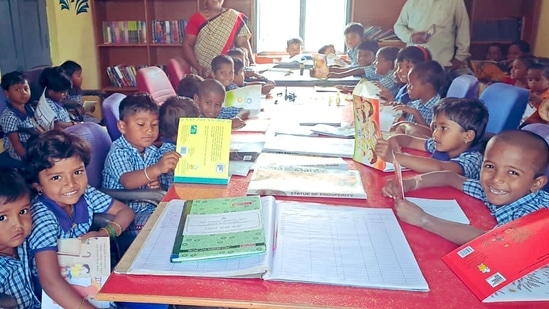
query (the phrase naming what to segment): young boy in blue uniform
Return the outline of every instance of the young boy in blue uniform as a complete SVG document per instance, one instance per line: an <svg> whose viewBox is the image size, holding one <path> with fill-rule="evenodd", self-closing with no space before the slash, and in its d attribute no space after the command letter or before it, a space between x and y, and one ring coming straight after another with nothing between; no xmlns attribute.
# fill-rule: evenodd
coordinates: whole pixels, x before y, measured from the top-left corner
<svg viewBox="0 0 549 309"><path fill-rule="evenodd" d="M232 128L241 128L245 126L245 121L249 115L249 111L247 110L231 107L227 108L222 106L225 99L226 90L222 83L215 79L206 79L199 85L198 92L194 95L194 100L200 111L200 116L207 118L228 119L232 119Z"/></svg>
<svg viewBox="0 0 549 309"><path fill-rule="evenodd" d="M450 186L482 201L489 209L499 225L512 221L537 210L543 207L549 207L549 193L540 189L547 183L547 177L544 173L549 162L549 147L543 138L529 131L517 130L513 131L505 131L496 135L490 139L486 147L479 180L468 179L451 171L441 171L424 174L404 181L404 191L430 187ZM447 221L430 215L413 203L404 200L396 199L395 204L396 213L401 220L410 224L418 226L458 244L463 244L477 237L486 232L470 225ZM398 189L394 182L390 182L382 189L383 195L396 198Z"/></svg>
<svg viewBox="0 0 549 309"><path fill-rule="evenodd" d="M32 221L30 209L30 190L22 176L15 169L1 169L0 174L0 293L13 298L16 303L16 308L23 309L40 309L41 305L34 291L31 277L30 260L28 249L27 236L31 233L32 225Z"/></svg>
<svg viewBox="0 0 549 309"><path fill-rule="evenodd" d="M433 131L431 138L420 138L402 134L393 135L386 141L378 138L375 150L377 155L387 161L392 162L394 158L403 166L418 172L428 172L442 170L448 170L453 171L468 178L478 179L482 161L482 155L479 143L484 134L488 119L488 111L481 101L474 99L443 98L433 109L434 118L432 127ZM430 158L406 154L400 151L401 147L426 151L432 154Z"/></svg>

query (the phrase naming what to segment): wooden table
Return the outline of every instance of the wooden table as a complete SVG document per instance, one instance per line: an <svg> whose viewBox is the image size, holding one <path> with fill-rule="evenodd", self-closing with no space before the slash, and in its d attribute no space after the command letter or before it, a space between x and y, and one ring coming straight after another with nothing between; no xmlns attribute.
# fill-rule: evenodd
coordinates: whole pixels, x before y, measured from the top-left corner
<svg viewBox="0 0 549 309"><path fill-rule="evenodd" d="M300 71L295 69L270 69L262 73L262 75L270 80L275 81L277 86L309 87L314 86L331 86L342 85L353 86L357 84L361 77L354 77L354 76L343 78L319 79L320 78L311 77L309 70L304 70L303 75L300 75Z"/></svg>

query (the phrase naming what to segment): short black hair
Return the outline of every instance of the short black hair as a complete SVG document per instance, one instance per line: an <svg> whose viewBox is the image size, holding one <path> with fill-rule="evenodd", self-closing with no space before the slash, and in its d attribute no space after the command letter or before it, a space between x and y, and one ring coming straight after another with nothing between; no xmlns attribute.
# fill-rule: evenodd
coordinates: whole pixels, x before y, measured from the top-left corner
<svg viewBox="0 0 549 309"><path fill-rule="evenodd" d="M344 31L345 36L346 34L355 33L361 36L362 37L364 33L364 28L362 24L357 22L352 22L348 24L347 24Z"/></svg>
<svg viewBox="0 0 549 309"><path fill-rule="evenodd" d="M244 67L244 64L241 59L237 58L235 58L233 59L234 63L234 73L240 72Z"/></svg>
<svg viewBox="0 0 549 309"><path fill-rule="evenodd" d="M0 205L3 205L17 201L18 199L26 196L30 197L30 189L24 178L16 169L12 169L2 168L0 171Z"/></svg>
<svg viewBox="0 0 549 309"><path fill-rule="evenodd" d="M377 41L373 40L364 40L359 44L357 48L358 50L362 50L371 51L374 55L378 52L379 48L379 45Z"/></svg>
<svg viewBox="0 0 549 309"><path fill-rule="evenodd" d="M287 47L288 47L293 44L296 44L303 45L303 40L299 37L294 37L289 39L288 39L286 43L287 43Z"/></svg>
<svg viewBox="0 0 549 309"><path fill-rule="evenodd" d="M67 91L72 88L72 84L71 79L60 66L55 67L45 68L42 72L39 79L39 83L42 88L46 88L56 92L60 92Z"/></svg>
<svg viewBox="0 0 549 309"><path fill-rule="evenodd" d="M408 61L415 64L429 60L431 60L431 56L429 51L423 47L412 46L408 46L399 50L395 61L400 62Z"/></svg>
<svg viewBox="0 0 549 309"><path fill-rule="evenodd" d="M381 56L386 60L390 61L394 63L395 60L399 51L400 51L400 48L393 46L386 46L381 48L380 48L377 53L378 56Z"/></svg>
<svg viewBox="0 0 549 309"><path fill-rule="evenodd" d="M193 98L196 93L197 93L200 83L205 80L200 76L195 74L187 74L179 83L177 89L177 93L179 96L190 97L188 98Z"/></svg>
<svg viewBox="0 0 549 309"><path fill-rule="evenodd" d="M151 96L147 93L138 93L131 96L125 97L121 102L119 106L119 119L123 121L129 116L133 115L140 112L147 112L158 115L159 114L158 105L154 101Z"/></svg>
<svg viewBox="0 0 549 309"><path fill-rule="evenodd" d="M3 90L8 91L9 91L9 88L13 85L24 84L27 79L24 73L18 71L15 71L4 74L1 79L1 86Z"/></svg>
<svg viewBox="0 0 549 309"><path fill-rule="evenodd" d="M320 54L325 54L327 50L327 49L332 48L335 50L335 46L332 44L328 44L323 46L318 50L319 55Z"/></svg>
<svg viewBox="0 0 549 309"><path fill-rule="evenodd" d="M525 54L530 54L531 52L531 47L529 43L523 40L517 40L519 41L515 41L510 44L509 47L514 45L518 47L524 55Z"/></svg>
<svg viewBox="0 0 549 309"><path fill-rule="evenodd" d="M508 130L497 134L488 141L488 145L498 142L503 142L518 147L526 152L536 152L533 162L524 162L533 165L535 177L543 176L546 172L549 161L549 146L544 138L533 132L525 130Z"/></svg>
<svg viewBox="0 0 549 309"><path fill-rule="evenodd" d="M475 137L470 146L475 146L484 136L486 127L489 117L488 111L485 105L479 99L472 99L448 97L440 100L440 102L433 107L433 114L436 118L439 114L444 114L446 118L459 124L463 129L465 131L471 130L475 132Z"/></svg>
<svg viewBox="0 0 549 309"><path fill-rule="evenodd" d="M201 97L205 96L208 93L214 93L221 94L225 96L226 91L224 86L218 80L214 79L206 79L200 83L197 93L198 96Z"/></svg>
<svg viewBox="0 0 549 309"><path fill-rule="evenodd" d="M27 171L31 181L38 182L38 174L43 170L51 168L57 160L70 158L77 155L82 161L86 167L90 161L91 149L89 143L81 137L74 134L67 133L61 130L54 129L39 135L34 135L27 141L25 162Z"/></svg>
<svg viewBox="0 0 549 309"><path fill-rule="evenodd" d="M536 57L529 55L525 54L520 56L515 59L516 60L524 64L527 69L531 68L534 64L538 63L538 59Z"/></svg>
<svg viewBox="0 0 549 309"><path fill-rule="evenodd" d="M238 48L235 48L228 50L226 54L229 56L246 56L246 52L241 48L237 47Z"/></svg>
<svg viewBox="0 0 549 309"><path fill-rule="evenodd" d="M211 62L212 71L214 72L218 71L223 64L230 64L234 66L234 62L232 57L225 55L219 55L215 57L214 57Z"/></svg>
<svg viewBox="0 0 549 309"><path fill-rule="evenodd" d="M82 67L77 62L70 60L68 60L61 64L61 67L65 72L68 76L72 77L73 74L78 71L82 71Z"/></svg>
<svg viewBox="0 0 549 309"><path fill-rule="evenodd" d="M445 86L446 75L444 69L437 61L429 60L430 61L421 62L415 65L411 72L416 75L419 80L423 83L431 84L436 92L440 92L444 84Z"/></svg>
<svg viewBox="0 0 549 309"><path fill-rule="evenodd" d="M177 135L179 120L181 118L195 118L200 116L200 112L197 105L195 104L194 100L188 97L172 96L165 101L159 108L159 131L161 136L167 138L171 138Z"/></svg>

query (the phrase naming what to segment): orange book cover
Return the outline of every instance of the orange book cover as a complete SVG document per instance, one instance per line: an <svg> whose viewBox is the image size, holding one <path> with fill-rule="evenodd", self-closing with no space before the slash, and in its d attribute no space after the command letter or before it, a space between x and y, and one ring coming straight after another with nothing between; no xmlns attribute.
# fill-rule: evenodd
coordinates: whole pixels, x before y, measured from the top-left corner
<svg viewBox="0 0 549 309"><path fill-rule="evenodd" d="M530 301L538 301L549 300L549 242L546 237L549 233L549 209L543 208L535 212L498 227L463 245L446 255L442 259L476 296L483 302Z"/></svg>

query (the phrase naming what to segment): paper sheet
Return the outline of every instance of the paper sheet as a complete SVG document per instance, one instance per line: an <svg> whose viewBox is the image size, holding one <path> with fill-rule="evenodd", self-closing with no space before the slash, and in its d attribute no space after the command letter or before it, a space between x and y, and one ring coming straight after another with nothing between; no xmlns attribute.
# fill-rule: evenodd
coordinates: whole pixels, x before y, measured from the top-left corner
<svg viewBox="0 0 549 309"><path fill-rule="evenodd" d="M447 220L465 224L471 223L465 214L456 200L441 200L418 198L406 197L406 201L407 200L416 204L421 208L427 213L434 216Z"/></svg>
<svg viewBox="0 0 549 309"><path fill-rule="evenodd" d="M44 132L53 129L56 116L56 114L47 102L45 97L45 93L46 89L45 88L39 100L34 113L34 117L36 124L37 129L41 132Z"/></svg>

